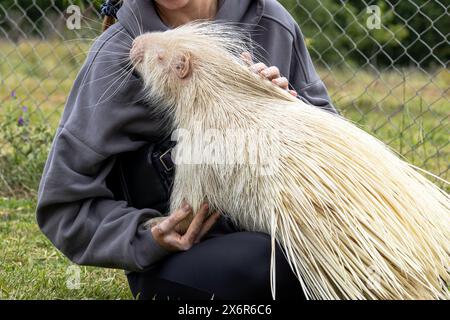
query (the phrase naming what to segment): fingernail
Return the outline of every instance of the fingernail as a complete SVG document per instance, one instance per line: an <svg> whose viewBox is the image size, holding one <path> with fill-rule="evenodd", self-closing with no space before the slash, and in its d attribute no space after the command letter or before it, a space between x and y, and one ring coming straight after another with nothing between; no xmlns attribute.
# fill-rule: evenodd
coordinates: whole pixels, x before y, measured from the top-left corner
<svg viewBox="0 0 450 320"><path fill-rule="evenodd" d="M182 208L184 211L188 211L190 206L189 205L188 203L184 203L182 206Z"/></svg>
<svg viewBox="0 0 450 320"><path fill-rule="evenodd" d="M263 76L268 76L268 72L265 70L261 71L261 74L265 75Z"/></svg>

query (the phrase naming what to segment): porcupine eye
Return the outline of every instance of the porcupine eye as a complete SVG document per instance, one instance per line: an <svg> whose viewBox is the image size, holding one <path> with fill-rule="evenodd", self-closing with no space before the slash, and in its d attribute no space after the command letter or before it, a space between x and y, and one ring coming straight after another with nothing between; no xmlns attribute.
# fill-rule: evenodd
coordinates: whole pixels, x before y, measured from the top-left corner
<svg viewBox="0 0 450 320"><path fill-rule="evenodd" d="M161 62L164 60L164 51L161 49L157 50L157 53L156 53L158 61Z"/></svg>

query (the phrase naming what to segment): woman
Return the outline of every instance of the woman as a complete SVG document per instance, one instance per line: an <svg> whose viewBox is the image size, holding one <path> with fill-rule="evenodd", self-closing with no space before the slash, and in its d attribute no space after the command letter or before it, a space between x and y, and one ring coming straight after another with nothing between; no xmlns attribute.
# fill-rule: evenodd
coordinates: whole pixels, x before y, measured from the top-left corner
<svg viewBox="0 0 450 320"><path fill-rule="evenodd" d="M95 42L72 88L45 167L38 194L37 220L41 229L57 248L77 264L126 269L133 296L145 299L150 298L220 299L271 298L269 281L270 241L268 235L240 230L216 214L207 217L207 203L198 211L185 236L177 233L177 223L193 211L188 204L172 213L170 218L148 229L144 228L144 221L164 215L163 206L139 207L118 199L106 182L120 155L136 151L147 145L154 145L163 139L165 122L151 114L151 105L143 101L141 83L134 73L129 72L128 54L133 38L143 32L166 30L197 19L208 19L239 23L262 48L258 53L271 67L261 63L252 65L252 69L288 91L288 82L292 85L291 93L312 104L335 112L323 84L316 73L307 51L299 28L289 14L275 0L126 0L116 13L118 6L108 1L102 11L111 16L117 15L117 23L111 24L111 18L106 19L106 26L111 25ZM302 291L281 252L277 247L277 297L302 298ZM144 193L152 197L161 182L151 178ZM251 56L245 52L242 57L250 62Z"/></svg>

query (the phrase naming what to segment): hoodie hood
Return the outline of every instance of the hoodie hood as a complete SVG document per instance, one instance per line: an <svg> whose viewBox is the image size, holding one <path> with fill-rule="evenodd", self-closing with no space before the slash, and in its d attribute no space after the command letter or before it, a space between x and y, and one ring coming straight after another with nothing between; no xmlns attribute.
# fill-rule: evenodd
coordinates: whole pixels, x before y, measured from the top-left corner
<svg viewBox="0 0 450 320"><path fill-rule="evenodd" d="M160 18L156 10L155 5L153 0L125 0L117 14L117 18L120 24L134 37L144 32L163 31L170 29ZM264 8L264 0L219 0L219 9L213 21L222 21L236 23L248 24L249 28L257 25L261 18Z"/></svg>

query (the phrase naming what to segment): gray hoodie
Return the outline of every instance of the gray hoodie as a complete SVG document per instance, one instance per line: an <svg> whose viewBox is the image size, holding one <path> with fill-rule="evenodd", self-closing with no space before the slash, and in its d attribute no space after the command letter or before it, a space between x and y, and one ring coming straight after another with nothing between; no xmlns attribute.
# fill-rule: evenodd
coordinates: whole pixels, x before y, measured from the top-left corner
<svg viewBox="0 0 450 320"><path fill-rule="evenodd" d="M118 21L95 41L75 81L69 96L52 144L39 187L36 213L39 226L52 243L76 264L118 268L133 271L143 271L169 253L155 242L149 230L143 228L143 221L162 214L153 208L141 209L129 207L125 201L116 201L104 181L112 169L118 154L138 149L147 143L156 142L162 138L164 123L150 114L152 106L142 100L142 83L134 73L127 72L127 59L132 39L141 32L166 30L167 26L162 22L155 11L153 2L149 0L126 0L118 13ZM216 20L240 23L251 32L252 38L264 49L260 54L268 64L278 66L282 75L288 78L294 89L298 91L302 99L314 105L334 111L324 86L315 71L299 28L287 11L275 0L221 0Z"/></svg>

